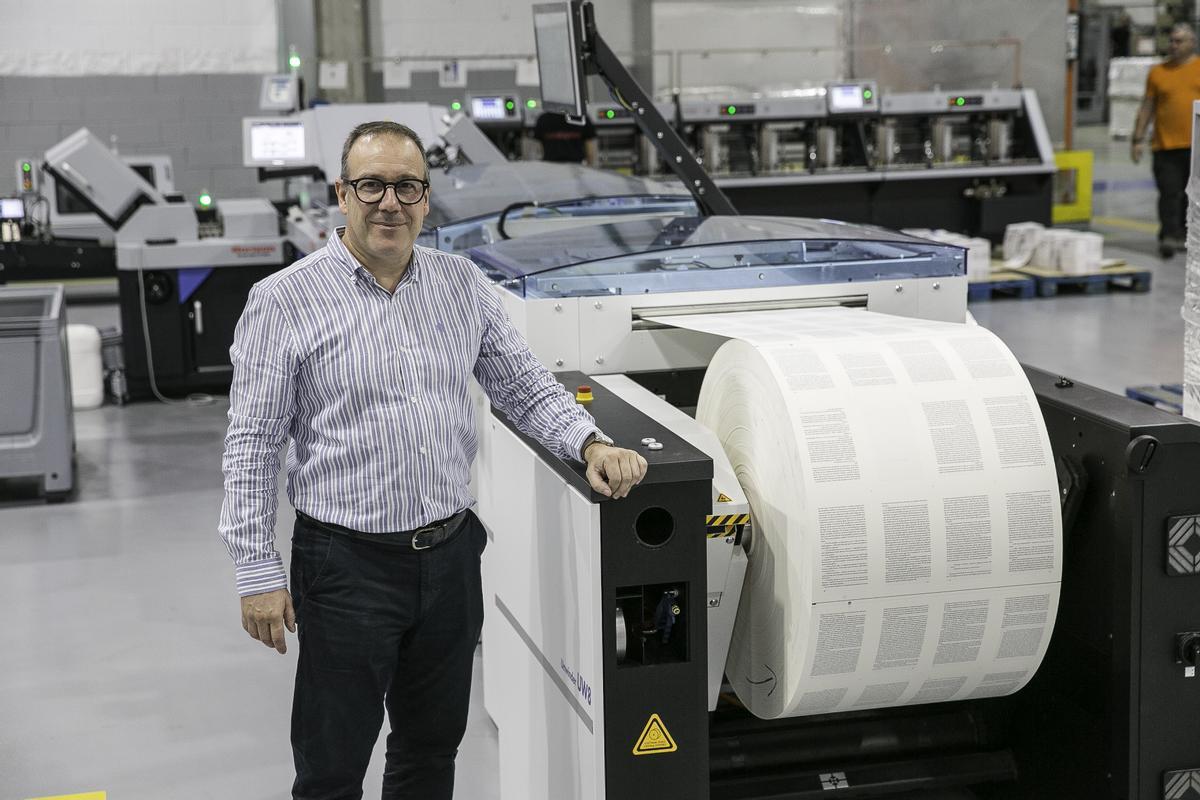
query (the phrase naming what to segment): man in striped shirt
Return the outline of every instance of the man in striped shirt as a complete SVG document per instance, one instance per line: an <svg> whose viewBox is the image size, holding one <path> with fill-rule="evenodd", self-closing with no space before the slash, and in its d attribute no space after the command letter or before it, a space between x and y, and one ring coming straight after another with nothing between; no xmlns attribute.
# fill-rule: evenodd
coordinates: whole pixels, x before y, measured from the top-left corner
<svg viewBox="0 0 1200 800"><path fill-rule="evenodd" d="M421 142L415 132L394 122L360 124L346 140L336 190L348 224L325 247L254 286L230 349L234 368L224 462L226 494L219 529L235 562L244 630L270 648L286 652L284 630L299 631L300 648L292 715L292 744L297 775L292 791L293 800L361 798L362 782L386 710L389 718L383 798L451 799L455 756L465 729L473 659L483 612L478 564L487 537L470 509L469 468L476 450L476 421L467 390L472 375L515 425L563 458L585 461L592 488L609 497L623 498L645 474L646 461L632 451L615 447L536 358L509 322L491 286L470 260L413 245L428 210L428 173ZM289 436L288 493L297 514L292 536L291 591L274 539L280 449Z"/></svg>

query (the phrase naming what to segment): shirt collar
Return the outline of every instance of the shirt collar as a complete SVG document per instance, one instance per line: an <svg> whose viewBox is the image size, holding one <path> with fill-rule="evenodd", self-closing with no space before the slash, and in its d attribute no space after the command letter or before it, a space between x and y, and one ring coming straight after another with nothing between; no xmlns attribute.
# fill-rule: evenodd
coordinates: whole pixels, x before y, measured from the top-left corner
<svg viewBox="0 0 1200 800"><path fill-rule="evenodd" d="M328 249L335 262L353 280L357 281L360 277L374 279L371 274L355 257L344 244L342 237L346 229L345 226L338 226L334 232L334 236L329 238ZM417 281L419 277L419 259L418 252L420 248L414 244L412 256L409 266L400 282L400 286Z"/></svg>

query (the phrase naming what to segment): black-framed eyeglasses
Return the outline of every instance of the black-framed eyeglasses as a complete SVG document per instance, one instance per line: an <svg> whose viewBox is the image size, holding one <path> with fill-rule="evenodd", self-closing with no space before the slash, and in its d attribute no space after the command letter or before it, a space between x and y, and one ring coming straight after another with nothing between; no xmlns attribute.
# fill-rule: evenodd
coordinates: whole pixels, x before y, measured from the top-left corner
<svg viewBox="0 0 1200 800"><path fill-rule="evenodd" d="M407 179L390 183L374 178L361 178L356 180L345 181L352 188L357 198L365 204L375 204L381 202L388 187L392 187L397 201L406 205L412 205L421 201L429 187L429 182L417 179Z"/></svg>

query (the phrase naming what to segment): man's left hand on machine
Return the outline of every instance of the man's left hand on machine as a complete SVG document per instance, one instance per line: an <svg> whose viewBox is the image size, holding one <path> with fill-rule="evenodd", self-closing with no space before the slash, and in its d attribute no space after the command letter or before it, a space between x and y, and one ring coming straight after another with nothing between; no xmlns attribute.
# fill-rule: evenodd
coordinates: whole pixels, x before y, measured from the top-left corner
<svg viewBox="0 0 1200 800"><path fill-rule="evenodd" d="M619 499L627 496L633 487L643 479L647 470L647 460L632 450L616 447L600 441L593 441L586 446L583 452L584 459L587 465L586 476L593 490L612 499Z"/></svg>

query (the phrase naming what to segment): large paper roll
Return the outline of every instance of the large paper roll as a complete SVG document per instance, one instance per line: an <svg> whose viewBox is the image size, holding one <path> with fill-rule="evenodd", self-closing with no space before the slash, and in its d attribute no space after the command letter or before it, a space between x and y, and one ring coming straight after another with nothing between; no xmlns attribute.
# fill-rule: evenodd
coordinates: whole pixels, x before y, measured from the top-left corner
<svg viewBox="0 0 1200 800"><path fill-rule="evenodd" d="M747 574L726 672L741 701L757 716L771 718L1005 695L1016 691L1032 677L1045 653L1056 614L1061 576L1061 522L1053 457L1035 396L1020 366L1002 343L983 328L901 318L845 308L660 317L656 321L730 337L713 358L703 384L696 417L719 436L751 503L753 525Z"/></svg>

